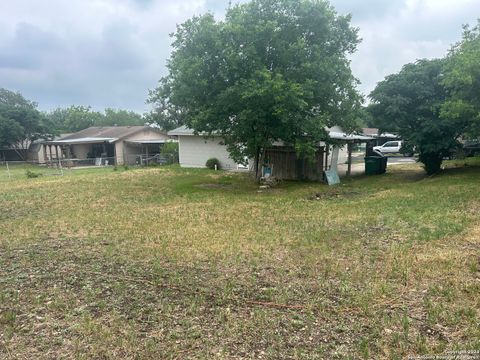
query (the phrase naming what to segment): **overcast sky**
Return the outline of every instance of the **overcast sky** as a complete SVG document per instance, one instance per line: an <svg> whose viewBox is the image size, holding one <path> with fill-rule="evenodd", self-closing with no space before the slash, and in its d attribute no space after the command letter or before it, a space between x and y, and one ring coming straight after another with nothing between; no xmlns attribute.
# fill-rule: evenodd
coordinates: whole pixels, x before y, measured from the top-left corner
<svg viewBox="0 0 480 360"><path fill-rule="evenodd" d="M49 110L58 106L81 105L91 105L99 111L106 107L121 108L143 112L149 109L145 102L148 90L155 87L158 79L166 73L165 64L170 52L170 39L168 35L174 31L176 25L196 14L212 11L220 18L228 4L227 0L5 0L0 0L0 87L21 92L28 98L39 103L40 110ZM349 13L353 15L353 24L360 28L360 35L363 40L352 60L352 69L361 82L360 90L367 95L385 75L399 71L402 65L420 58L430 58L443 56L452 44L461 38L461 24L474 24L480 15L480 0L331 0L340 14Z"/></svg>

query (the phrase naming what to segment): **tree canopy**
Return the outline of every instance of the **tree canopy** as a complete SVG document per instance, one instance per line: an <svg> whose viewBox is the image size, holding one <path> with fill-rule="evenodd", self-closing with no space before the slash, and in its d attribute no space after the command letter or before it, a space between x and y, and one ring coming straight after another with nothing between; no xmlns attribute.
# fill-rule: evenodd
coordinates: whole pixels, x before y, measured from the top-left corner
<svg viewBox="0 0 480 360"><path fill-rule="evenodd" d="M59 132L75 132L93 126L126 126L143 125L146 121L143 116L132 111L118 109L106 108L104 113L95 111L89 106L79 106L73 105L67 108L58 108L46 114L45 115Z"/></svg>
<svg viewBox="0 0 480 360"><path fill-rule="evenodd" d="M480 19L478 25L472 29L468 26L464 26L463 40L453 46L446 59L443 83L447 89L449 96L442 108L442 116L445 118L460 119L464 119L468 121L468 125L465 136L476 137L480 136Z"/></svg>
<svg viewBox="0 0 480 360"><path fill-rule="evenodd" d="M419 159L424 165L428 174L437 172L440 168L443 158L450 154L451 149L456 146L458 138L464 129L464 122L440 117L442 106L446 99L447 93L442 83L443 59L435 60L420 60L415 63L405 65L399 73L388 76L381 82L377 86L370 95L372 102L369 109L375 120L377 125L381 130L397 133L407 142L416 147L419 154Z"/></svg>
<svg viewBox="0 0 480 360"><path fill-rule="evenodd" d="M245 4L237 5L227 10L225 21L216 21L212 14L194 17L178 27L174 35L173 50L168 65L169 74L160 80L159 86L150 93L149 101L155 105L155 114L171 126L185 124L196 131L222 136L234 160L243 161L245 156L258 158L261 151L278 139L296 147L298 153L307 156L312 153L318 140L325 136L325 126L341 125L347 129L354 129L356 114L362 100L356 89L357 81L352 74L348 55L354 52L359 41L356 29L350 26L350 16L339 16L326 0L254 0Z"/></svg>
<svg viewBox="0 0 480 360"><path fill-rule="evenodd" d="M38 139L51 137L53 132L51 127L47 120L37 109L37 104L25 98L20 93L11 91L0 87L0 147L19 145L24 148L28 147L31 142Z"/></svg>
<svg viewBox="0 0 480 360"><path fill-rule="evenodd" d="M424 165L427 173L431 174L440 170L443 158L450 155L460 144L458 140L462 137L480 136L480 61L480 26L478 25L472 29L465 25L462 41L454 45L448 55L444 59L420 60L415 63L405 65L399 73L387 76L369 95L372 101L368 108L374 123L379 129L397 133L419 151L419 159Z"/></svg>

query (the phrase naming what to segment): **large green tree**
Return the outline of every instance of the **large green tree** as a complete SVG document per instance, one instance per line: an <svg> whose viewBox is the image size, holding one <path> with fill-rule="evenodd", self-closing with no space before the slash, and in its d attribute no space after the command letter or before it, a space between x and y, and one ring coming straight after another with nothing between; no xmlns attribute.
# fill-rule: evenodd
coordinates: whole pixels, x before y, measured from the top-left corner
<svg viewBox="0 0 480 360"><path fill-rule="evenodd" d="M28 148L31 142L38 139L47 138L51 137L53 132L50 125L43 115L38 111L36 103L25 98L22 94L2 88L0 88L0 147L16 145L22 148Z"/></svg>
<svg viewBox="0 0 480 360"><path fill-rule="evenodd" d="M261 152L275 141L281 140L295 147L299 155L308 156L312 154L318 141L325 137L325 126L341 125L348 129L355 128L356 111L360 105L361 99L356 90L357 81L352 74L348 55L354 52L359 41L356 29L350 26L350 16L339 16L326 0L254 0L245 4L237 5L227 10L225 21L216 21L212 14L194 17L178 27L174 35L173 50L168 65L169 75L160 80L158 88L151 92L149 101L156 106L156 115L172 119L168 125L186 124L197 132L222 136L233 158L241 162L246 157L259 159Z"/></svg>
<svg viewBox="0 0 480 360"><path fill-rule="evenodd" d="M77 106L73 105L67 108L58 108L44 115L54 124L54 126L60 132L75 132L93 126L126 126L143 125L147 120L141 115L132 111L118 109L106 108L104 113L92 110L91 106Z"/></svg>
<svg viewBox="0 0 480 360"><path fill-rule="evenodd" d="M369 108L377 126L382 130L397 133L409 144L416 147L419 154L419 161L423 163L427 173L432 174L439 171L444 157L450 155L452 151L458 144L458 139L465 130L467 123L463 117L441 117L441 109L447 97L447 93L443 83L443 71L445 60L441 59L434 60L420 60L415 63L405 65L399 73L387 76L369 95L372 101Z"/></svg>
<svg viewBox="0 0 480 360"><path fill-rule="evenodd" d="M0 148L4 148L19 142L23 139L24 131L23 127L16 121L8 118L6 118L0 115Z"/></svg>
<svg viewBox="0 0 480 360"><path fill-rule="evenodd" d="M105 108L104 115L98 122L94 124L97 126L125 126L144 125L146 121L141 114L131 111L120 109Z"/></svg>
<svg viewBox="0 0 480 360"><path fill-rule="evenodd" d="M446 59L443 83L446 87L448 92L448 98L441 110L443 118L463 119L467 120L468 124L465 136L470 137L476 137L480 136L480 19L478 25L473 28L465 25L462 41L453 46Z"/></svg>
<svg viewBox="0 0 480 360"><path fill-rule="evenodd" d="M56 129L60 132L76 132L95 125L97 123L101 122L103 118L103 114L94 110L89 106L81 106L73 105L67 108L58 108L49 113L46 114L46 117L55 124Z"/></svg>

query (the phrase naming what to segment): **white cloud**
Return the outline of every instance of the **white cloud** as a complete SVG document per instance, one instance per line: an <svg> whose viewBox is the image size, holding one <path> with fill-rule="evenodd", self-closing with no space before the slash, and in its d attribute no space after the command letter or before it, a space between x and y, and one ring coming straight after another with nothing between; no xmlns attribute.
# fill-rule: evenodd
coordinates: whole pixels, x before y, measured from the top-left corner
<svg viewBox="0 0 480 360"><path fill-rule="evenodd" d="M45 109L59 105L80 104L90 104L99 109L106 107L120 107L141 111L146 109L144 103L148 89L154 87L158 79L166 73L165 64L170 52L170 41L169 34L175 31L176 25L195 15L210 11L220 18L228 4L228 0L60 0L35 1L27 0L0 1L0 86L20 91L37 102ZM352 67L356 76L362 81L361 91L367 93L386 75L399 70L403 64L414 61L418 58L442 56L453 42L460 38L462 23L473 23L480 12L480 2L476 0L379 0L331 0L340 13L353 12L353 24L360 27L360 36L364 39L357 52L352 58Z"/></svg>

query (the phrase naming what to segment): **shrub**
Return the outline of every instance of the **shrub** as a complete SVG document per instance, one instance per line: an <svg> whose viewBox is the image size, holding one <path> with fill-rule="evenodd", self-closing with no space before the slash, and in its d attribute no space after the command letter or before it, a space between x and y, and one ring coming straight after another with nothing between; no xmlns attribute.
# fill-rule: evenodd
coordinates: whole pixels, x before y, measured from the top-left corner
<svg viewBox="0 0 480 360"><path fill-rule="evenodd" d="M209 158L206 163L206 167L210 169L215 169L215 166L218 169L220 169L220 163L218 159L216 158Z"/></svg>
<svg viewBox="0 0 480 360"><path fill-rule="evenodd" d="M26 173L27 178L37 178L41 176L43 174L39 173L36 173L30 170L27 170Z"/></svg>
<svg viewBox="0 0 480 360"><path fill-rule="evenodd" d="M161 149L160 154L166 158L167 164L171 164L178 163L178 161L179 147L178 142L170 142L163 144L163 145Z"/></svg>

